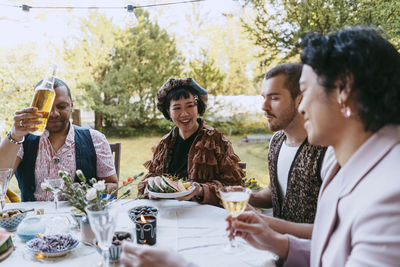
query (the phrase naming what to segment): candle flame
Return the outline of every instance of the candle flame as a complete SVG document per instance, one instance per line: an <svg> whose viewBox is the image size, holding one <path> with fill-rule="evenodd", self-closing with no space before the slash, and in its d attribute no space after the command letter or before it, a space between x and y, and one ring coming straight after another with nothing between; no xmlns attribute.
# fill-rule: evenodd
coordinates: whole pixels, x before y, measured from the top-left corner
<svg viewBox="0 0 400 267"><path fill-rule="evenodd" d="M45 257L42 253L38 253L34 256L38 259L44 259Z"/></svg>
<svg viewBox="0 0 400 267"><path fill-rule="evenodd" d="M147 223L146 219L144 217L142 213L140 216L141 223L142 222L143 223Z"/></svg>

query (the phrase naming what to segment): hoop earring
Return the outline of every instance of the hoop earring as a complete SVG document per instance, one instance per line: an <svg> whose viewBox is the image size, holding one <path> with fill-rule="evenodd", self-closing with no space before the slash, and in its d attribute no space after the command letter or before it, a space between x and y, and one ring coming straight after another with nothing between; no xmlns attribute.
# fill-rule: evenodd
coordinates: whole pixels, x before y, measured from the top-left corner
<svg viewBox="0 0 400 267"><path fill-rule="evenodd" d="M340 109L341 114L342 112L343 117L347 119L348 118L350 117L352 112L350 107L346 106L344 102L340 99L339 98L338 102L341 108Z"/></svg>

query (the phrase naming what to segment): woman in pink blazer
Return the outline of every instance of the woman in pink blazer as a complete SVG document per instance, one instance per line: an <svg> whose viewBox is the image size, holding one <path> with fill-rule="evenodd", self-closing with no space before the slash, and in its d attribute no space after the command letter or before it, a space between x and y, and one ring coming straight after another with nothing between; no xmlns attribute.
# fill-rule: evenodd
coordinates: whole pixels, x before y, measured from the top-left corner
<svg viewBox="0 0 400 267"><path fill-rule="evenodd" d="M284 266L400 266L400 53L373 28L353 27L327 35L313 34L306 37L303 43L301 58L304 65L300 82L303 98L299 108L305 119L305 125L310 143L326 146L333 146L338 165L321 187L316 217L311 240L299 239L292 236L279 234L268 227L268 217L250 212L243 213L232 225L239 235L257 248L269 250L277 254Z"/></svg>

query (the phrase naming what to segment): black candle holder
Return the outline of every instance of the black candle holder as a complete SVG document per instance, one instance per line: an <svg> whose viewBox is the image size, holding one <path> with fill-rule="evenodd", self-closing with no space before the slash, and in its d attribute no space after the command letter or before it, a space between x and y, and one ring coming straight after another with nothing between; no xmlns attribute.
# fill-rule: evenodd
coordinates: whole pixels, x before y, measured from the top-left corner
<svg viewBox="0 0 400 267"><path fill-rule="evenodd" d="M152 245L156 244L156 232L157 228L156 221L156 216L152 215L140 215L142 216L138 216L135 220L136 228L136 239L138 244L141 244Z"/></svg>

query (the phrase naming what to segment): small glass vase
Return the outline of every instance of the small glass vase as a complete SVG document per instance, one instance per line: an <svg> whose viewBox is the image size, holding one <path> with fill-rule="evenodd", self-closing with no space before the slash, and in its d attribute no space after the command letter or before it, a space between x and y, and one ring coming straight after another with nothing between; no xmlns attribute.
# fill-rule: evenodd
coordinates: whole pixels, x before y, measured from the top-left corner
<svg viewBox="0 0 400 267"><path fill-rule="evenodd" d="M85 243L83 244L93 245L93 240L95 239L95 235L92 230L87 216L86 217L85 215L81 217L80 222L81 238L81 242Z"/></svg>
<svg viewBox="0 0 400 267"><path fill-rule="evenodd" d="M31 216L33 217L28 217L23 220L19 225L17 229L17 234L23 242L26 242L32 239L37 237L38 234L44 234L46 229L46 226L40 216Z"/></svg>

